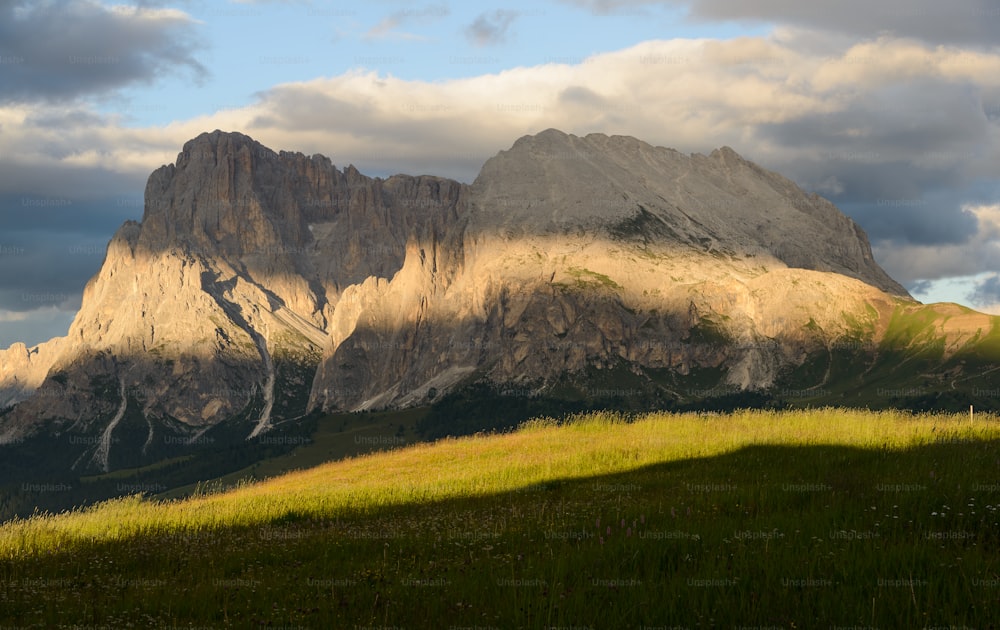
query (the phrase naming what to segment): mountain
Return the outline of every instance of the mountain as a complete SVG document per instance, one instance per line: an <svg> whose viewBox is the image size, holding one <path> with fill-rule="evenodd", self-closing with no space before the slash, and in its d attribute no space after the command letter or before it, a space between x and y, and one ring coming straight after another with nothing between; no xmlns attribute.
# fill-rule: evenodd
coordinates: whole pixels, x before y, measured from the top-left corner
<svg viewBox="0 0 1000 630"><path fill-rule="evenodd" d="M582 138L550 130L522 138L487 162L471 186L435 176L368 178L351 166L338 170L326 156L272 151L240 133L207 132L185 144L175 163L157 169L147 181L143 221L125 223L111 241L101 270L86 286L82 307L66 336L29 349L20 344L0 352L0 408L0 442L57 441L70 452L74 471L103 471L162 459L190 447L259 438L284 422L316 412L432 406L443 409L478 399L502 416L507 403L670 407L721 398L875 404L958 404L989 384L980 374L1000 366L1000 329L996 319L952 305L921 306L877 265L864 232L829 202L723 148L706 155L686 155L627 137L592 134ZM451 430L441 413L431 435Z"/></svg>

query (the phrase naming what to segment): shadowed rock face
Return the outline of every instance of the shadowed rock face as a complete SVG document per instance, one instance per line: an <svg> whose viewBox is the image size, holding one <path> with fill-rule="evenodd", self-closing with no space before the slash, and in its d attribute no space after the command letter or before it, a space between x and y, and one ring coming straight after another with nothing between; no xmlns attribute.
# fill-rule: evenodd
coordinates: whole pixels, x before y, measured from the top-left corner
<svg viewBox="0 0 1000 630"><path fill-rule="evenodd" d="M67 336L30 350L19 345L0 353L0 403L21 402L0 420L0 437L9 440L39 432L105 435L111 422L144 423L146 450L167 436L194 437L224 421L236 422L248 437L310 410L357 409L418 405L461 384L483 381L543 391L562 376L596 368L658 369L681 375L702 369L720 369L725 386L743 389L767 388L778 375L867 321L876 335L878 318L910 298L874 261L864 233L830 203L722 148L707 156L688 156L626 137L593 134L582 138L551 130L525 137L487 162L472 186L437 177L367 178L351 166L339 170L325 157L273 151L238 133L206 133L187 143L175 162L150 175L142 223L127 222L113 238L102 269L86 288L82 307ZM83 455L80 466L114 467L105 447Z"/></svg>

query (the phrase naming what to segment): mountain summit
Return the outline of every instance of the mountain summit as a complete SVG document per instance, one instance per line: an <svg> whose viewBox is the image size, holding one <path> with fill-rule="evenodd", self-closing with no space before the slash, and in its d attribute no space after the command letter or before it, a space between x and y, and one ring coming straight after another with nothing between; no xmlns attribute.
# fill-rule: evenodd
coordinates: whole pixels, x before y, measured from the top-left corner
<svg viewBox="0 0 1000 630"><path fill-rule="evenodd" d="M997 330L995 319L953 307L920 306L875 263L864 232L827 201L725 149L689 156L628 137L593 134L582 137L549 130L522 138L487 162L471 186L433 176L368 178L351 166L339 170L326 156L272 151L243 134L215 131L186 142L175 163L157 169L148 179L142 222L126 222L111 241L102 269L90 282L68 336L31 349L18 344L0 353L0 408L0 441L71 437L75 470L103 470L157 460L206 440L247 439L267 434L277 423L316 412L436 405L470 390L511 398L592 404L669 406L743 392L802 392L819 400L849 402L860 390L858 374L886 386L917 370L936 385L975 382L960 376L982 359L979 344Z"/></svg>
<svg viewBox="0 0 1000 630"><path fill-rule="evenodd" d="M706 155L687 156L670 149L655 147L631 137L591 134L581 138L552 129L519 139L512 148L487 161L472 187L472 198L480 207L494 210L489 215L500 225L535 233L549 229L601 226L613 233L634 232L637 238L728 255L772 256L789 267L833 272L850 276L897 295L907 295L905 289L889 277L874 261L867 238L861 229L827 200L805 193L788 179L744 160L728 146Z"/></svg>

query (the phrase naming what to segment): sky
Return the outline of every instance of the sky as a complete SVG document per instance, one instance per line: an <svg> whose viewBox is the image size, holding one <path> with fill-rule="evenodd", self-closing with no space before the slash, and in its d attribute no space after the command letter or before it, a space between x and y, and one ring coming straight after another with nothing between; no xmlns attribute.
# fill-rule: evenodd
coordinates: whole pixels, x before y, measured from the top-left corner
<svg viewBox="0 0 1000 630"><path fill-rule="evenodd" d="M922 302L950 301L1000 315L1000 0L561 0L491 3L286 0L150 0L129 4L95 0L0 0L0 349L18 340L32 345L67 332L87 281L100 269L108 240L125 220L141 220L146 177L160 165L174 162L184 142L207 130L240 131L274 149L326 154L341 169L351 163L370 176L436 174L471 183L484 161L522 136L554 127L569 133L623 134L692 154L726 146L834 202L867 232L879 263Z"/></svg>

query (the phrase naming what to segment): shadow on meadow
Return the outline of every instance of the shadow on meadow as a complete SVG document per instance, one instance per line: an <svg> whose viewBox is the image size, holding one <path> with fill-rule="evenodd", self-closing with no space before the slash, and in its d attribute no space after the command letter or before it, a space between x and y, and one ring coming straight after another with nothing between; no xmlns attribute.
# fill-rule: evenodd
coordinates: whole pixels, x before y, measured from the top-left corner
<svg viewBox="0 0 1000 630"><path fill-rule="evenodd" d="M329 513L319 518L291 509L276 518L248 527L144 532L114 541L84 541L32 557L0 560L0 619L10 626L138 623L154 627L187 623L239 627L275 624L296 627L554 627L625 628L655 625L701 628L747 625L913 627L942 626L992 627L1000 596L1000 441L967 441L945 437L941 441L899 451L838 446L755 445L717 456L676 460L613 475L551 479L511 492Z"/></svg>

